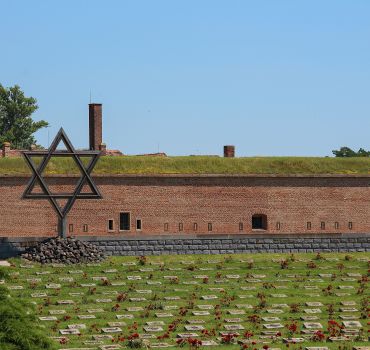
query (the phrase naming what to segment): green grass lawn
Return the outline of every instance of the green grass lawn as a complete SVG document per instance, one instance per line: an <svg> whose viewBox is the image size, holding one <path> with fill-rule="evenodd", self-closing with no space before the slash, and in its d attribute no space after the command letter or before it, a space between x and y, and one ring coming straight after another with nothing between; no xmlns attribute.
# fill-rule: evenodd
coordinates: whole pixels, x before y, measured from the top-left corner
<svg viewBox="0 0 370 350"><path fill-rule="evenodd" d="M369 272L369 253L331 254L318 255L312 254L264 254L164 256L138 259L134 257L113 257L98 266L40 266L36 264L29 265L19 259L11 260L10 276L2 283L9 288L10 296L27 301L35 307L29 310L39 317L55 316L55 320L39 322L49 336L54 338L59 349L83 348L100 349L103 345L138 346L146 347L164 342L170 347L190 347L187 341L178 345L178 333L196 333L191 339L216 342L219 346L207 346L211 349L240 349L244 347L237 342L246 344L243 349L288 348L283 339L302 338L303 343L289 344L289 349L298 349L313 346L323 346L333 349L350 349L354 346L367 346L369 302L368 276ZM227 345L228 337L221 335L227 325L237 325L244 329L227 332L238 333ZM309 334L305 322L322 324L321 333ZM82 335L61 335L59 331L67 328L76 325ZM340 316L352 316L360 325L342 328L344 319ZM160 326L163 330L153 331L142 329L150 322L163 322ZM195 322L205 330L190 331L185 328ZM329 341L330 335L348 336L348 340ZM120 327L118 333L103 333L105 327ZM278 323L281 327L269 331L264 325ZM111 335L113 339L93 339L98 335ZM64 305L58 304L67 299L74 303ZM334 320L332 329L328 329L328 320ZM165 317L157 317L157 313L170 313ZM302 320L308 316L315 316L315 320ZM198 311L204 311L205 315L192 315ZM65 313L52 315L55 309ZM349 328L355 329L355 334L348 333ZM84 319L86 315L94 315L92 319ZM316 306L307 302L322 303ZM315 341L313 337L324 339Z"/></svg>
<svg viewBox="0 0 370 350"><path fill-rule="evenodd" d="M117 157L101 157L94 171L95 174L370 174L370 158L291 157L256 157L234 158L210 157L203 156L171 157L125 156ZM30 172L22 158L0 158L0 174L3 175L29 174ZM46 170L46 174L78 174L78 169L72 160L68 159L52 159Z"/></svg>

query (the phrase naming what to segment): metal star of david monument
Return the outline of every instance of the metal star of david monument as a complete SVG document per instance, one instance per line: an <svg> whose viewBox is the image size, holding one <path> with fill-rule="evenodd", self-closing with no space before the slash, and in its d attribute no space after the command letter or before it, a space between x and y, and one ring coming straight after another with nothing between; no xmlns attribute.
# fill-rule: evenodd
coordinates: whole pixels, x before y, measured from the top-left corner
<svg viewBox="0 0 370 350"><path fill-rule="evenodd" d="M48 150L24 151L23 154L26 161L32 172L32 176L23 195L23 199L48 199L57 214L59 219L58 232L60 237L66 238L66 218L73 205L77 199L101 199L102 197L98 189L91 178L91 173L99 158L101 151L76 151L63 129L61 128L52 143ZM45 169L48 163L52 157L68 157L73 159L81 172L81 176L78 181L74 190L72 193L52 193L49 188L42 173ZM37 167L32 158L35 157L43 157L40 163ZM89 163L85 166L80 157L91 157ZM85 184L89 185L91 192L89 193L81 192ZM58 150L57 148L62 140L67 150ZM33 193L34 188L36 184L40 184L41 192ZM64 206L59 204L57 200L67 200Z"/></svg>

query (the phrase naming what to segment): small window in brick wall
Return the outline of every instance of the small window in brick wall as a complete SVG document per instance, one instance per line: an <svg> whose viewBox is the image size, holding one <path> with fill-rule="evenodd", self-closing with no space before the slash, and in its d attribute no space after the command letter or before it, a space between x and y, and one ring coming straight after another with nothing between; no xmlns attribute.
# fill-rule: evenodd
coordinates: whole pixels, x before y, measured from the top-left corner
<svg viewBox="0 0 370 350"><path fill-rule="evenodd" d="M306 226L307 228L307 230L311 230L311 222L307 222Z"/></svg>
<svg viewBox="0 0 370 350"><path fill-rule="evenodd" d="M89 225L85 224L83 226L83 232L88 232L88 226Z"/></svg>
<svg viewBox="0 0 370 350"><path fill-rule="evenodd" d="M339 222L335 222L334 227L335 225L335 229L339 229Z"/></svg>
<svg viewBox="0 0 370 350"><path fill-rule="evenodd" d="M208 223L208 231L212 231L212 223Z"/></svg>
<svg viewBox="0 0 370 350"><path fill-rule="evenodd" d="M320 228L323 230L325 230L325 222L322 221L320 225Z"/></svg>
<svg viewBox="0 0 370 350"><path fill-rule="evenodd" d="M141 231L142 229L142 221L141 219L137 219L136 222L136 230L137 230Z"/></svg>
<svg viewBox="0 0 370 350"><path fill-rule="evenodd" d="M267 216L264 214L254 214L252 217L252 229L267 230Z"/></svg>
<svg viewBox="0 0 370 350"><path fill-rule="evenodd" d="M280 222L277 222L276 225L276 230L280 230L281 226Z"/></svg>
<svg viewBox="0 0 370 350"><path fill-rule="evenodd" d="M179 231L183 231L183 223L179 223Z"/></svg>
<svg viewBox="0 0 370 350"><path fill-rule="evenodd" d="M348 222L348 227L351 231L353 227L353 223L352 222Z"/></svg>
<svg viewBox="0 0 370 350"><path fill-rule="evenodd" d="M108 231L113 231L114 229L114 221L113 219L109 219L108 222Z"/></svg>
<svg viewBox="0 0 370 350"><path fill-rule="evenodd" d="M69 232L72 233L73 231L73 224L69 224Z"/></svg>
<svg viewBox="0 0 370 350"><path fill-rule="evenodd" d="M243 231L243 223L241 222L239 222L239 231Z"/></svg>
<svg viewBox="0 0 370 350"><path fill-rule="evenodd" d="M199 224L195 223L193 225L193 230L196 231L198 230L198 225Z"/></svg>
<svg viewBox="0 0 370 350"><path fill-rule="evenodd" d="M170 224L166 223L164 225L164 231L168 231L169 229L169 225Z"/></svg>

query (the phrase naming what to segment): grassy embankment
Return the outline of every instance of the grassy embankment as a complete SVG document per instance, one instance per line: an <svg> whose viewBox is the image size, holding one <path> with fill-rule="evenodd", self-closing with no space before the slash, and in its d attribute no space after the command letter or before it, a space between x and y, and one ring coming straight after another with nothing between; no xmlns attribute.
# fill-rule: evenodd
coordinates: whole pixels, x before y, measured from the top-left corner
<svg viewBox="0 0 370 350"><path fill-rule="evenodd" d="M101 157L93 173L96 174L370 174L370 158L347 158L293 157L261 157L229 158L200 156L174 157L123 156L119 157ZM2 158L0 161L0 175L18 175L29 174L30 171L22 158ZM78 170L74 163L71 159L62 159L52 159L46 170L46 174L78 174Z"/></svg>

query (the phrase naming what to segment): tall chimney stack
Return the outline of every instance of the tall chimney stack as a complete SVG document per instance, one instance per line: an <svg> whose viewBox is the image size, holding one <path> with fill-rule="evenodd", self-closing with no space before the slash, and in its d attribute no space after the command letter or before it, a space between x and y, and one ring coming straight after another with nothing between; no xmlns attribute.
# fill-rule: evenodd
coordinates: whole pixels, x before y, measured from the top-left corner
<svg viewBox="0 0 370 350"><path fill-rule="evenodd" d="M98 104L94 103L93 104L89 104L89 138L90 150L99 150L99 148L102 143L102 104Z"/></svg>
<svg viewBox="0 0 370 350"><path fill-rule="evenodd" d="M232 158L235 157L235 146L231 145L225 145L224 148L224 157L228 158Z"/></svg>

